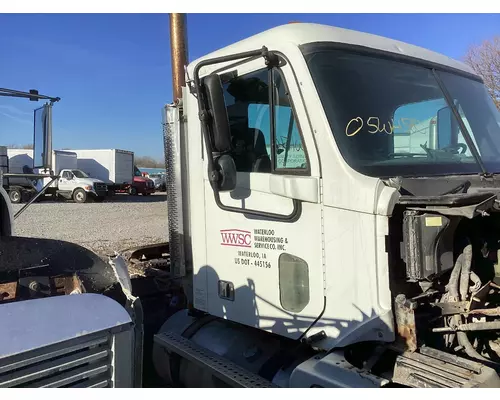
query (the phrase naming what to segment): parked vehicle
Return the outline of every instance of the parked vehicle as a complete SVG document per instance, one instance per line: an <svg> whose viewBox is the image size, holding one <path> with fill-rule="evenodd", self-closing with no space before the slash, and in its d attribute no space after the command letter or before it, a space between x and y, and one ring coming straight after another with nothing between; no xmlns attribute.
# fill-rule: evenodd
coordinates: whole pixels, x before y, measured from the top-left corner
<svg viewBox="0 0 500 400"><path fill-rule="evenodd" d="M48 192L66 199L72 199L78 203L84 203L90 200L98 202L104 201L108 194L108 189L106 184L100 180L89 176L88 174L78 169L62 169L60 172L60 176L57 182L57 186L55 191L49 187Z"/></svg>
<svg viewBox="0 0 500 400"><path fill-rule="evenodd" d="M91 149L89 150L72 150L77 156L77 161L78 169L84 171L87 175L105 182L110 192L127 192L133 183L134 173L134 153L130 151L115 149Z"/></svg>
<svg viewBox="0 0 500 400"><path fill-rule="evenodd" d="M98 201L103 201L107 194L107 187L105 183L98 179L91 177L77 168L77 157L76 153L67 151L52 150L52 170L54 174L60 176L45 190L45 196L49 196L67 199L72 199L76 202L83 203L91 199ZM19 203L23 201L28 200L38 193L44 186L49 184L52 179L49 172L42 169L37 169L33 172L33 150L27 149L8 149L9 172L13 174L18 174L35 173L48 175L42 178L34 179L23 177L11 177L8 181L8 193L12 203Z"/></svg>
<svg viewBox="0 0 500 400"><path fill-rule="evenodd" d="M153 180L154 184L155 190L161 192L165 192L166 190L166 174L160 173L148 173L147 176L149 179Z"/></svg>
<svg viewBox="0 0 500 400"><path fill-rule="evenodd" d="M141 171L134 165L134 172L133 183L129 190L129 194L134 195L141 194L145 196L148 196L155 193L155 186L153 180L150 179L143 175Z"/></svg>

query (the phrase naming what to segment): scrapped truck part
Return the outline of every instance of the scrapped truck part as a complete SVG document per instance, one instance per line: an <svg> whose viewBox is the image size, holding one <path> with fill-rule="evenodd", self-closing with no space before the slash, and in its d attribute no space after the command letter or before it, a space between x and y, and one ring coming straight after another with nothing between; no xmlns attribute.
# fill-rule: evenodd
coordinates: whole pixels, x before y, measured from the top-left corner
<svg viewBox="0 0 500 400"><path fill-rule="evenodd" d="M295 388L338 387L500 387L500 117L479 77L464 63L412 45L364 33L315 24L291 24L274 28L182 65L186 49L184 16L176 15L172 16L173 100L161 110L166 162L169 242L123 250L104 263L96 255L70 243L7 236L0 239L0 315L10 315L6 328L1 324L0 385L44 386L267 387ZM67 313L71 303L74 307L68 321L56 329L46 324L43 335L23 331L23 344L10 333L26 320L12 317L12 307L44 320ZM121 348L127 348L127 362L121 364L109 358L123 353L108 345L115 326L125 333ZM71 341L78 337L86 346L82 360L67 353L81 344ZM49 360L48 365L33 365L30 360ZM118 381L109 371L123 373ZM132 277L126 270L141 271ZM91 309L97 320L88 320Z"/></svg>

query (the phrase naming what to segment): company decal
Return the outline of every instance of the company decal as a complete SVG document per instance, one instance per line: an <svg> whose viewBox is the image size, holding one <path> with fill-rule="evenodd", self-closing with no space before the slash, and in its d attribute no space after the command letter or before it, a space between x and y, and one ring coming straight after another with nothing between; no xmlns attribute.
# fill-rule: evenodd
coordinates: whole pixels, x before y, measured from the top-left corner
<svg viewBox="0 0 500 400"><path fill-rule="evenodd" d="M230 229L226 230L220 230L221 238L221 246L245 247L250 248L252 243L252 236L250 231L241 230L237 229Z"/></svg>
<svg viewBox="0 0 500 400"><path fill-rule="evenodd" d="M263 268L271 268L271 264L268 260L269 251L274 251L285 252L289 240L285 237L277 236L274 230L270 229L255 229L252 231L237 229L226 229L220 230L221 242L221 246L245 248L247 250L237 250L234 260L235 265L252 266Z"/></svg>

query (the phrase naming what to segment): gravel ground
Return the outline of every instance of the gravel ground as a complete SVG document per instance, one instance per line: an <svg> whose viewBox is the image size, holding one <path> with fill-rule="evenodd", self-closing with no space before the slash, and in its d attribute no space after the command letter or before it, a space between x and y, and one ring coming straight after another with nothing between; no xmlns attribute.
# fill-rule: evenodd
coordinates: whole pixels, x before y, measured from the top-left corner
<svg viewBox="0 0 500 400"><path fill-rule="evenodd" d="M28 208L15 221L15 235L22 236L56 239L72 242L84 246L104 258L115 251L137 246L162 242L166 241L168 237L167 220L167 202L165 193L156 193L147 197L141 196L117 195L104 203L93 203L79 204L68 201L45 201L33 204ZM16 212L23 206L15 204L12 211Z"/></svg>

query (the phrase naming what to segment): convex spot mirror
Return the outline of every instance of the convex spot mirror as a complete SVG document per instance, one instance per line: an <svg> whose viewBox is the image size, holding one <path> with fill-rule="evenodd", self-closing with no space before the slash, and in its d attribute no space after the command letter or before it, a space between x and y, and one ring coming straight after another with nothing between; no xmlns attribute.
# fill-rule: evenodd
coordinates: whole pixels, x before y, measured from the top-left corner
<svg viewBox="0 0 500 400"><path fill-rule="evenodd" d="M45 104L45 105L35 110L34 111L34 132L33 155L33 168L47 169L50 170L52 166L52 113L52 104Z"/></svg>

